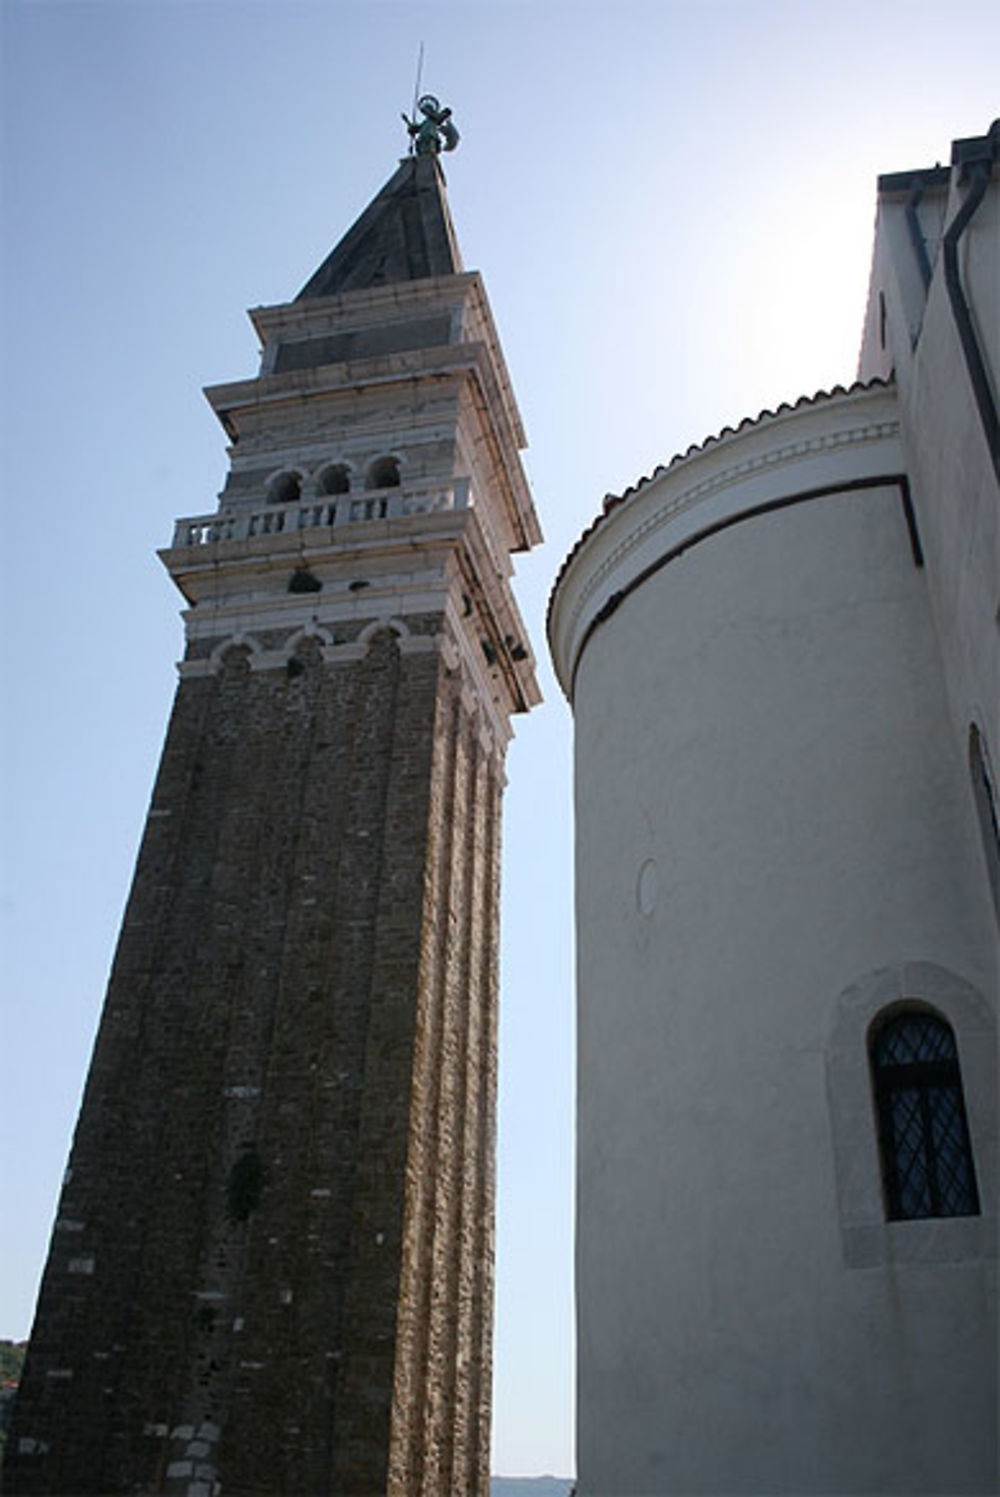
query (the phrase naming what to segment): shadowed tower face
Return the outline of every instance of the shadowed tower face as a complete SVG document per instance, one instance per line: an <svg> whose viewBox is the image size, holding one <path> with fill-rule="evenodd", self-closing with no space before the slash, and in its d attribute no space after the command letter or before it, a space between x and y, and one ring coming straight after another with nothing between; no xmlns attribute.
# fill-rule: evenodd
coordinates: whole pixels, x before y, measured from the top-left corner
<svg viewBox="0 0 1000 1497"><path fill-rule="evenodd" d="M207 392L231 442L231 468L216 514L180 520L163 560L187 601L185 658L60 1204L8 1453L7 1491L18 1493L339 1494L486 1492L488 1479L500 799L510 716L539 700L529 649L510 589L511 555L541 538L519 459L524 437L480 277L462 271L435 156L409 157L293 302L251 314L264 350L259 376Z"/></svg>

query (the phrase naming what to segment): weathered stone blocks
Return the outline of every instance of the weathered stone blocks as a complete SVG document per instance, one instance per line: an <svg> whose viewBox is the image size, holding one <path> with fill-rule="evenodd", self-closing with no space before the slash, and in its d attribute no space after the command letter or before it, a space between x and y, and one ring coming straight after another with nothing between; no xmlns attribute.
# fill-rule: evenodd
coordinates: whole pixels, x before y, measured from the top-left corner
<svg viewBox="0 0 1000 1497"><path fill-rule="evenodd" d="M218 676L182 679L129 901L62 1202L17 1422L23 1444L15 1492L169 1491L209 1456L224 1493L475 1491L486 1478L488 1418L485 1374L491 1305L492 1148L499 764L484 754L459 686L438 652L401 655L394 635L381 631L359 661L325 665L314 641L301 644L298 673L249 671L246 650L231 649ZM107 1348L98 1374L94 1347Z"/></svg>

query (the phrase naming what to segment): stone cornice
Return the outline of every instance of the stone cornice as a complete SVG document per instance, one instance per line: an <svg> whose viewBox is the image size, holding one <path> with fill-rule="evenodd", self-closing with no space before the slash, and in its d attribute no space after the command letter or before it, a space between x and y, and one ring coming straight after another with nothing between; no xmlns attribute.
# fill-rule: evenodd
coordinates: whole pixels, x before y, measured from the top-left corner
<svg viewBox="0 0 1000 1497"><path fill-rule="evenodd" d="M285 335L300 338L329 330L347 330L409 318L415 313L438 306L443 308L471 301L482 323L488 355L496 371L497 383L517 447L526 447L524 429L484 283L479 273L473 271L451 276L396 283L346 293L336 296L254 308L247 313L262 343L268 343Z"/></svg>
<svg viewBox="0 0 1000 1497"><path fill-rule="evenodd" d="M369 576L372 565L407 560L406 571L412 573L417 555L451 549L464 530L470 510L451 509L357 522L343 526L319 526L236 539L211 540L201 545L181 545L162 549L157 553L188 602L197 602L207 591L218 597L220 579L258 574L262 577L294 567L320 567L348 578Z"/></svg>
<svg viewBox="0 0 1000 1497"><path fill-rule="evenodd" d="M530 708L541 700L525 626L478 509L470 508L415 515L390 521L360 522L340 530L329 527L173 548L159 554L192 606L183 613L189 641L251 639L279 630L291 635L306 628L330 631L331 648L341 652L352 647L332 644L333 633L374 615L405 620L449 610L473 660L483 661L476 678L501 714ZM315 592L287 592L285 581L297 568L309 571L322 585ZM205 674L203 661L181 663L182 675ZM285 646L258 668L286 663Z"/></svg>
<svg viewBox="0 0 1000 1497"><path fill-rule="evenodd" d="M228 434L235 441L244 425L250 438L263 413L301 412L304 403L332 400L420 380L454 381L456 388L471 387L476 408L496 444L499 470L506 476L499 496L505 505L516 549L527 549L541 540L541 532L519 454L524 438L505 367L499 361L499 350L486 341L461 342L291 371L208 387L203 391ZM495 338L486 305L479 311L484 330Z"/></svg>
<svg viewBox="0 0 1000 1497"><path fill-rule="evenodd" d="M482 281L477 272L464 272L460 274L398 282L346 292L339 295L257 307L249 310L248 315L261 341L265 343L285 333L301 336L308 331L360 327L375 322L392 321L397 315L410 316L428 306L443 305L464 299Z"/></svg>
<svg viewBox="0 0 1000 1497"><path fill-rule="evenodd" d="M581 540L563 568L553 592L549 622L550 647L562 689L570 696L577 657L596 615L660 554L693 539L701 532L799 492L851 484L881 473L896 475L903 469L895 391L881 385L847 392L788 410L730 433L646 481L623 502L615 502Z"/></svg>
<svg viewBox="0 0 1000 1497"><path fill-rule="evenodd" d="M486 368L484 344L465 342L378 355L348 362L322 364L315 367L268 374L204 388L204 393L216 414L232 419L243 412L286 403L301 404L304 398L327 394L336 395L370 387L408 381L421 377L440 377L452 374L464 375Z"/></svg>
<svg viewBox="0 0 1000 1497"><path fill-rule="evenodd" d="M293 618L284 620L288 631L280 647L265 648L258 634L275 632L275 618L262 620L263 627L255 629L249 620L242 623L217 619L216 642L209 655L180 661L176 667L182 681L219 675L225 654L233 647L247 649L251 674L285 670L303 639L316 639L325 666L349 665L364 659L376 634L385 629L394 633L401 656L440 654L445 668L459 675L461 684L459 694L466 714L477 721L477 731L485 751L501 760L513 732L509 720L511 704L498 673L488 670L474 634L458 607L454 590L437 602L445 628L434 634L412 634L405 620L386 611L373 614L370 605L366 614L369 621L353 640L335 643L333 630L313 617L297 627Z"/></svg>

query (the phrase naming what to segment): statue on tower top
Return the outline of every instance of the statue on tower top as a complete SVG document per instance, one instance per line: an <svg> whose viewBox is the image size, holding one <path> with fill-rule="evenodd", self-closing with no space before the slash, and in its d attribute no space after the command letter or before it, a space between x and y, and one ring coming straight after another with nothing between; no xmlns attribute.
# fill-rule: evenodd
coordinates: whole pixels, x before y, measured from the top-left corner
<svg viewBox="0 0 1000 1497"><path fill-rule="evenodd" d="M435 96L427 94L420 97L416 107L425 118L411 121L404 112L402 116L411 138L411 149L418 155L437 155L442 151L453 151L459 142L459 133L451 118L452 110L447 107L443 107Z"/></svg>

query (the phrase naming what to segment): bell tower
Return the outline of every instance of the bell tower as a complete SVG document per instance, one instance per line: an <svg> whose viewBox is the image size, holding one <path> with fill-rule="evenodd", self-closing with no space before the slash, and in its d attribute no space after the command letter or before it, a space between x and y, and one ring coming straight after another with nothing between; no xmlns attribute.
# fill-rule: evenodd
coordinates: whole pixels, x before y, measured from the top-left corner
<svg viewBox="0 0 1000 1497"><path fill-rule="evenodd" d="M230 442L231 467L216 512L180 519L162 559L185 600L186 651L55 1225L9 1449L5 1492L235 1497L468 1493L488 1491L500 806L511 717L539 701L530 649L510 588L511 555L541 538L519 456L524 436L481 278L462 269L435 145L458 135L422 125L416 147L293 301L250 313L263 350L258 376L206 391Z"/></svg>

